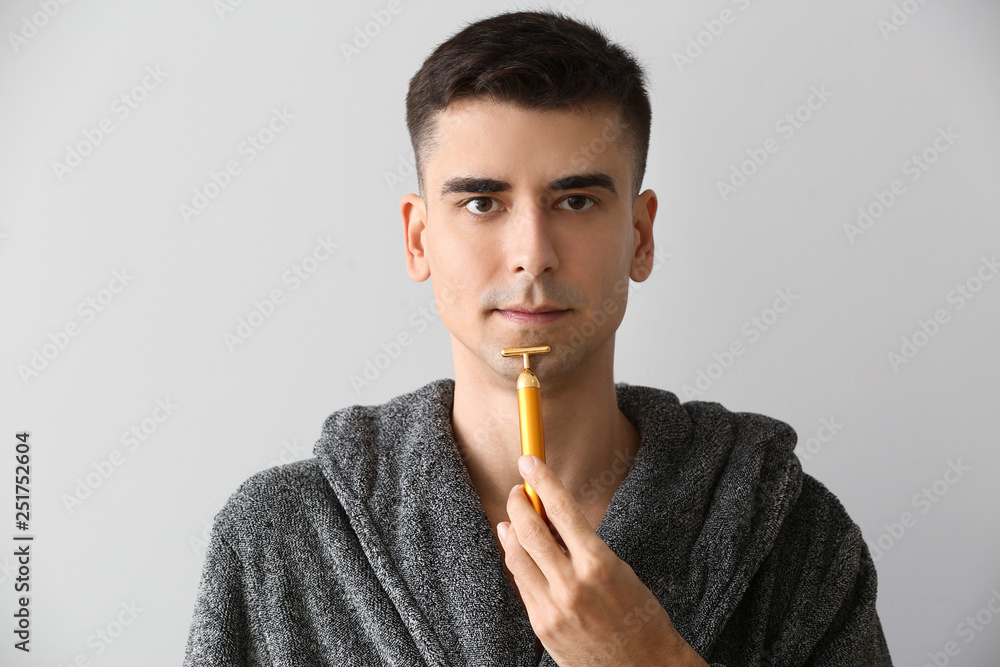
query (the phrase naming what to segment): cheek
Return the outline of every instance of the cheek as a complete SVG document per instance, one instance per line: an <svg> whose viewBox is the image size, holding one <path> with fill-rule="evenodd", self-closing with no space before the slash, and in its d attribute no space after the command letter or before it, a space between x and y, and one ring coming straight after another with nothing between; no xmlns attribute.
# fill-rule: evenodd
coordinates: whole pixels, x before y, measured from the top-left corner
<svg viewBox="0 0 1000 667"><path fill-rule="evenodd" d="M439 239L435 239L431 264L431 275L435 282L435 290L444 297L448 297L447 303L466 302L471 291L470 286L478 282L473 273L475 265L466 246L450 238L443 242Z"/></svg>
<svg viewBox="0 0 1000 667"><path fill-rule="evenodd" d="M437 311L437 315L443 320L447 320L454 316L455 313L461 312L462 294L455 287L454 283L447 279L437 278L434 283L434 289L435 307Z"/></svg>
<svg viewBox="0 0 1000 667"><path fill-rule="evenodd" d="M589 291L592 296L590 319L600 329L617 327L623 319L630 286L628 263L622 266L615 257L609 261L605 259L606 264L596 283L592 283L592 287Z"/></svg>
<svg viewBox="0 0 1000 667"><path fill-rule="evenodd" d="M439 316L445 322L457 323L476 316L483 309L482 296L485 288L480 276L472 274L472 269L460 266L446 266L439 265L437 272L431 275L436 279L435 286L435 301Z"/></svg>
<svg viewBox="0 0 1000 667"><path fill-rule="evenodd" d="M461 295L463 303L470 307L481 305L485 293L499 284L498 268L497 259L492 253L479 251L466 246L454 249L454 253L448 260L448 275L454 286L454 290Z"/></svg>
<svg viewBox="0 0 1000 667"><path fill-rule="evenodd" d="M617 329L624 316L627 287L627 283L622 291L615 291L615 286L609 286L600 296L600 301L594 304L594 309L591 315L592 320L598 328L612 330Z"/></svg>

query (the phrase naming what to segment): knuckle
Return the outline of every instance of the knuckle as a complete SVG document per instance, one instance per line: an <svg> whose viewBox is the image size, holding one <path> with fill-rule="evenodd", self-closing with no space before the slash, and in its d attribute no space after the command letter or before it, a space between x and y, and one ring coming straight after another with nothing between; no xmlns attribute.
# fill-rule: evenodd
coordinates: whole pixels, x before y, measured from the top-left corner
<svg viewBox="0 0 1000 667"><path fill-rule="evenodd" d="M524 479L534 490L547 489L545 476L537 468L524 477Z"/></svg>
<svg viewBox="0 0 1000 667"><path fill-rule="evenodd" d="M545 603L547 613L543 614L538 624L539 626L535 634L542 640L555 639L561 636L565 636L569 628L566 616L566 606L560 606L551 600Z"/></svg>
<svg viewBox="0 0 1000 667"><path fill-rule="evenodd" d="M557 613L554 618L550 618L544 625L543 629L546 638L557 637L566 634L565 624L559 615Z"/></svg>
<svg viewBox="0 0 1000 667"><path fill-rule="evenodd" d="M581 556L578 570L580 574L581 579L588 582L602 582L606 581L609 575L609 567L605 560L589 552L584 552Z"/></svg>
<svg viewBox="0 0 1000 667"><path fill-rule="evenodd" d="M571 580L565 582L559 589L559 600L560 608L570 610L579 608L586 598L585 583L579 580Z"/></svg>
<svg viewBox="0 0 1000 667"><path fill-rule="evenodd" d="M564 518L569 516L572 506L569 499L560 497L550 502L546 507L546 513L557 518Z"/></svg>
<svg viewBox="0 0 1000 667"><path fill-rule="evenodd" d="M525 525L518 534L519 541L523 543L531 543L538 539L541 533L540 529L533 524Z"/></svg>

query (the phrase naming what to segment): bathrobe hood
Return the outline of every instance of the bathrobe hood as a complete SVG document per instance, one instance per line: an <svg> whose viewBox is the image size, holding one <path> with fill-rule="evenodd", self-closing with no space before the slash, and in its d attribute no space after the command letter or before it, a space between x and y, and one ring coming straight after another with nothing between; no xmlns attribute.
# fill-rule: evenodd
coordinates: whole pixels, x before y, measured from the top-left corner
<svg viewBox="0 0 1000 667"><path fill-rule="evenodd" d="M456 443L451 423L455 381L444 378L376 407L356 406L331 414L314 449L320 465L395 607L425 651L428 664L446 664L445 656L455 652L480 665L490 655L518 654L521 664L531 664L535 638L526 611L504 573L502 554ZM761 415L730 412L715 402L689 402L682 406L674 393L653 388L617 382L618 407L640 432L640 445L630 470L614 495L596 534L628 565L666 608L677 630L704 656L766 557L802 486L802 470L793 450L797 438L791 426ZM540 665L556 665L546 651Z"/></svg>

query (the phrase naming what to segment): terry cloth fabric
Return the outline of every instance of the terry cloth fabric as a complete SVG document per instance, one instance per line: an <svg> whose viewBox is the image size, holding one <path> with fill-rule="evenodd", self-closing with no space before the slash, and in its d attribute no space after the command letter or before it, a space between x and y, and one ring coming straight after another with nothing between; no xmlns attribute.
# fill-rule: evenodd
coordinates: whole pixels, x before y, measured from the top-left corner
<svg viewBox="0 0 1000 667"><path fill-rule="evenodd" d="M441 378L380 405L346 407L327 417L312 458L266 469L245 480L215 517L183 663L186 667L269 666L534 666L535 637L526 611L504 573L502 556L455 441L451 420L455 381ZM797 437L789 424L763 415L730 411L716 402L679 402L674 392L616 382L618 406L640 432L640 447L627 475L615 494L596 533L659 599L678 631L713 667L892 665L876 606L877 572L860 531L837 498L820 482L803 472L793 450ZM537 665L556 665L546 650Z"/></svg>

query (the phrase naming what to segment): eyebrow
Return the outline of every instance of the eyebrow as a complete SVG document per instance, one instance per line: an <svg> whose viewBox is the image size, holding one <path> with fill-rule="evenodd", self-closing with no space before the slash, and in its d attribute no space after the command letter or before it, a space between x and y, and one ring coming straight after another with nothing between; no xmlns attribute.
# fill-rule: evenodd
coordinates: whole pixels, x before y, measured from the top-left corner
<svg viewBox="0 0 1000 667"><path fill-rule="evenodd" d="M442 197L452 193L489 193L511 191L511 186L508 182L486 177L467 176L448 179L441 188L440 193ZM590 172L579 174L573 174L550 181L546 188L555 191L581 188L598 187L605 188L617 196L617 191L613 179L609 174L602 172Z"/></svg>

